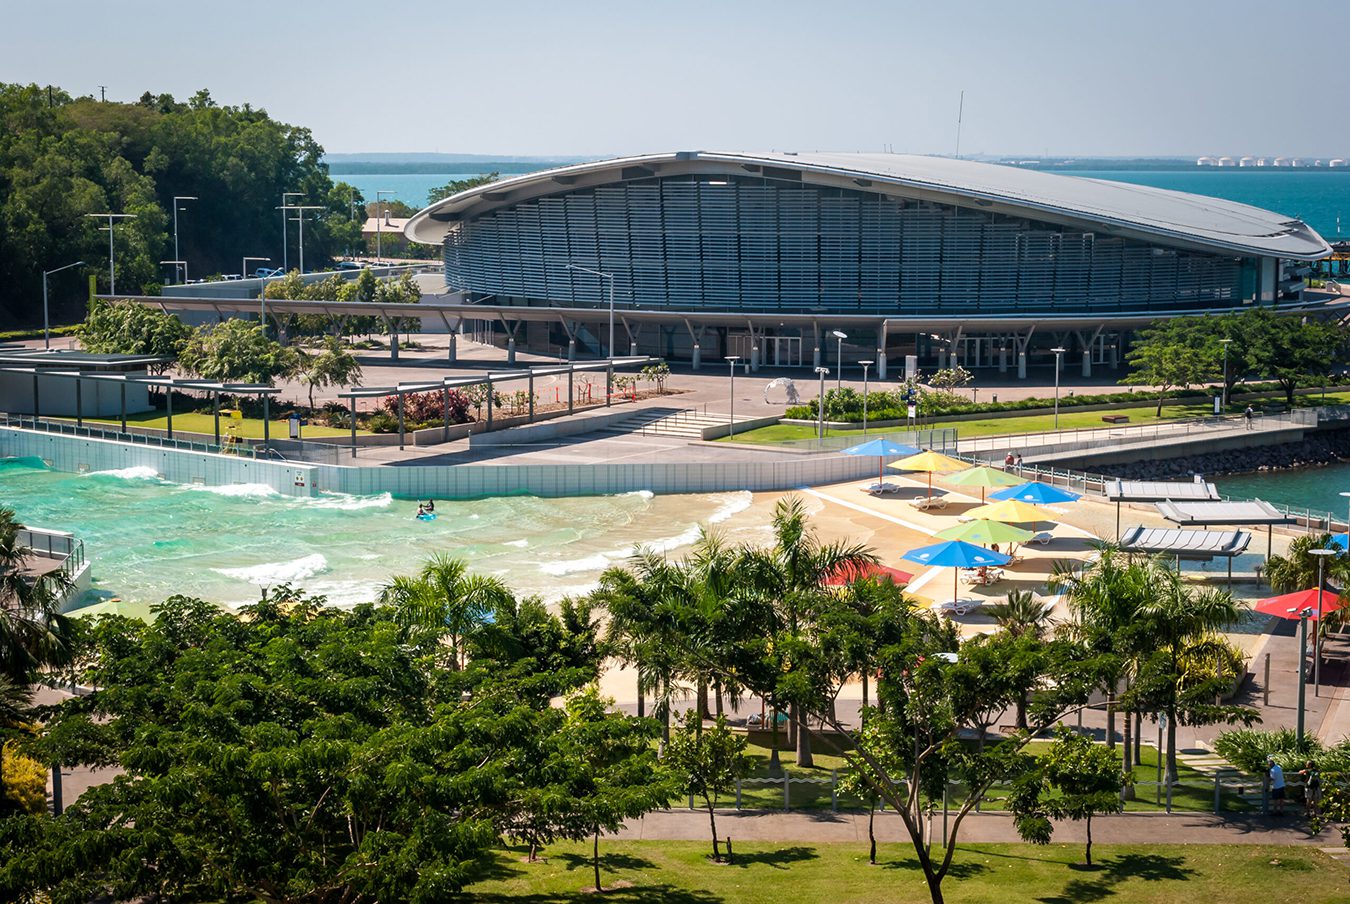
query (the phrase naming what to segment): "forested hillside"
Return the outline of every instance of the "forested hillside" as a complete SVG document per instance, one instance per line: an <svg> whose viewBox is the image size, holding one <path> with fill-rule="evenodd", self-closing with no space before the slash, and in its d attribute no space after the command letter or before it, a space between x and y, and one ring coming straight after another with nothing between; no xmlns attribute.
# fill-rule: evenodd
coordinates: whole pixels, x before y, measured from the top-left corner
<svg viewBox="0 0 1350 904"><path fill-rule="evenodd" d="M104 102L46 87L0 83L0 326L41 323L41 272L83 259L89 266L52 275L50 285L54 323L81 318L89 273L97 274L100 292L108 288L108 223L85 215L98 212L133 213L136 218L120 221L115 232L118 291L152 293L175 269L159 263L173 258L173 196L196 196L179 206L179 252L193 278L215 273L238 273L244 256L270 257L279 267L282 255L281 193L296 192L289 202L322 207L305 212L305 263L309 269L359 243L360 194L344 183L333 183L322 160L323 151L308 129L275 121L259 108L218 106L204 90L185 102L147 92L135 103ZM296 265L296 224L289 225L289 262Z"/></svg>

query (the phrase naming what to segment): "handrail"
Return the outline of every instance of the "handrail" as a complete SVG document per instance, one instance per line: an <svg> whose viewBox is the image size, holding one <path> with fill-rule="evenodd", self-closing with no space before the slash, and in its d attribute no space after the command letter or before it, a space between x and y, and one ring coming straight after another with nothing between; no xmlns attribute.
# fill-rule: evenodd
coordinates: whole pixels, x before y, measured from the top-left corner
<svg viewBox="0 0 1350 904"><path fill-rule="evenodd" d="M134 433L57 421L0 412L0 426L134 444L176 449L182 451L198 452L256 458L255 450L246 444L228 446L174 439L148 434Z"/></svg>
<svg viewBox="0 0 1350 904"><path fill-rule="evenodd" d="M61 564L58 570L68 578L73 578L75 572L84 566L85 552L83 540L69 533L25 526L17 531L16 539L20 547L32 554L60 560Z"/></svg>

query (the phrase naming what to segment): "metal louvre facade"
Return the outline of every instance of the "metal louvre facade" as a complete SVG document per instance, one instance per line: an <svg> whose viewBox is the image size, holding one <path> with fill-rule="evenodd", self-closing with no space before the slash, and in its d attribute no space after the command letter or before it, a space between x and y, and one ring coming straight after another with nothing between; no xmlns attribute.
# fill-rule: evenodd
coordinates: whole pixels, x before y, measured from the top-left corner
<svg viewBox="0 0 1350 904"><path fill-rule="evenodd" d="M465 218L448 231L443 247L447 288L510 301L561 306L601 306L608 302L608 280L568 268L567 264L613 273L616 304L645 309L905 315L1057 314L1231 307L1253 291L1255 259L1185 250L984 211L884 194L759 177L682 175L623 181L535 198Z"/></svg>

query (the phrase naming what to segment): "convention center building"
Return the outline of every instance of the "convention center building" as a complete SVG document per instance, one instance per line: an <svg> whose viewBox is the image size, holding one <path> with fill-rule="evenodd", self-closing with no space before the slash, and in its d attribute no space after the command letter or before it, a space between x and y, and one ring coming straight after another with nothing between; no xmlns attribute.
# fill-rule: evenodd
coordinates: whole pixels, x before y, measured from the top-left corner
<svg viewBox="0 0 1350 904"><path fill-rule="evenodd" d="M568 357L649 354L706 365L736 355L753 367L813 367L873 360L881 377L910 355L924 371L953 363L1025 375L1028 365L1050 364L1054 347L1086 375L1096 366L1117 367L1130 331L1159 318L1239 310L1255 304L1299 309L1311 263L1331 254L1326 240L1296 218L1228 201L1129 184L950 158L868 153L724 153L685 151L590 162L509 178L446 198L416 214L405 227L409 240L442 247L447 300L473 309L464 315L495 343Z"/></svg>

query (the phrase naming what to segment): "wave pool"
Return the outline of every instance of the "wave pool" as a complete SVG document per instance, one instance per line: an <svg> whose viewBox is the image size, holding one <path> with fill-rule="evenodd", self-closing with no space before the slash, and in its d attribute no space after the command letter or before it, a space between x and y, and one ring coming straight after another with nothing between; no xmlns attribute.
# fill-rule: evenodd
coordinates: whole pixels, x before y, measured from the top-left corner
<svg viewBox="0 0 1350 904"><path fill-rule="evenodd" d="M763 538L767 517L749 492L657 497L646 491L613 496L554 499L520 496L464 501L437 500L435 522L414 520L417 502L390 497L326 494L313 498L288 498L263 485L188 486L163 482L148 467L78 474L49 470L37 459L0 460L0 503L14 509L24 524L73 532L84 541L92 566L93 592L85 603L118 598L125 613L146 614L151 604L178 593L231 605L254 601L263 587L289 582L340 606L372 600L391 575L415 572L432 553L443 552L466 560L476 572L502 577L518 594L538 594L548 600L591 589L605 567L623 561L639 544L670 553L696 541L701 525L719 528L735 541Z"/></svg>

